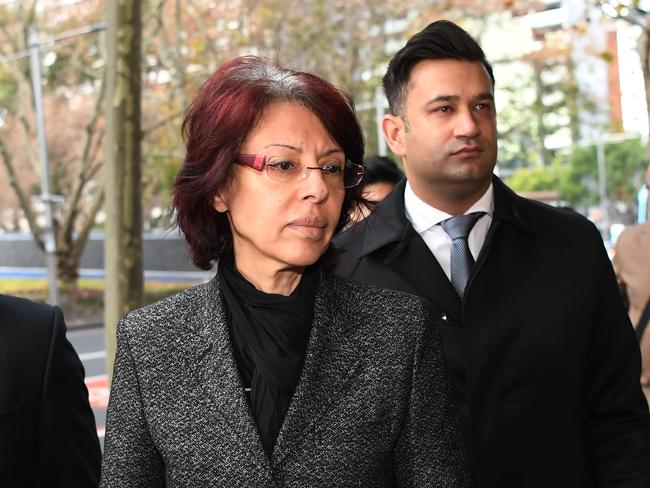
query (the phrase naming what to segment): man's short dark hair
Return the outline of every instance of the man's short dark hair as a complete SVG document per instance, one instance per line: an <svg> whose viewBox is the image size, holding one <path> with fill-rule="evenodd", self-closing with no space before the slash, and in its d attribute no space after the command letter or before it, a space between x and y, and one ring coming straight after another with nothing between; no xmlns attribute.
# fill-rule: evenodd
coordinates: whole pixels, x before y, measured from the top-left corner
<svg viewBox="0 0 650 488"><path fill-rule="evenodd" d="M397 52L390 62L386 73L383 79L383 86L389 105L390 112L394 115L399 115L403 110L406 98L409 78L412 68L419 62L424 60L447 59L452 59L481 62L486 69L494 87L494 78L492 66L488 62L483 51L476 41L463 29L451 21L445 20L440 20L430 24L409 39L404 47Z"/></svg>

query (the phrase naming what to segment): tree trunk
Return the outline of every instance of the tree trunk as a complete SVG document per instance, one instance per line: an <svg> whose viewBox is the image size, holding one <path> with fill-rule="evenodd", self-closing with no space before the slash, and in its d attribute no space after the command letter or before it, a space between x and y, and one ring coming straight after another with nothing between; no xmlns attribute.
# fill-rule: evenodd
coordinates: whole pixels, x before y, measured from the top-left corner
<svg viewBox="0 0 650 488"><path fill-rule="evenodd" d="M540 160L539 166L542 167L549 165L551 161L550 153L546 147L545 141L548 133L544 116L547 110L543 102L543 98L544 84L542 79L543 61L533 61L532 65L534 72L534 80L536 92L536 96L534 104L534 116L537 122L535 130L536 146L538 156Z"/></svg>
<svg viewBox="0 0 650 488"><path fill-rule="evenodd" d="M106 163L105 175L106 205L107 214L105 244L105 266L106 274L105 297L105 324L107 355L107 370L110 378L112 374L116 343L116 327L119 320L125 313L141 305L143 300L142 233L141 172L141 35L142 27L140 0L110 0L107 5L108 12L107 59Z"/></svg>
<svg viewBox="0 0 650 488"><path fill-rule="evenodd" d="M70 246L68 245L61 248L57 247L57 277L59 285L59 300L58 304L63 310L68 318L73 319L77 314L77 304L79 269L79 265L80 257L75 255L70 252Z"/></svg>
<svg viewBox="0 0 650 488"><path fill-rule="evenodd" d="M644 83L647 112L648 120L650 125L650 30L649 32L650 25L646 25L640 38L639 43L639 51L641 60ZM647 138L646 145L646 153L650 161L650 137ZM650 24L650 16L646 23L646 24Z"/></svg>
<svg viewBox="0 0 650 488"><path fill-rule="evenodd" d="M74 255L70 250L70 245L69 243L61 248L57 248L57 276L64 289L76 289L77 283L79 276L79 266L80 256Z"/></svg>

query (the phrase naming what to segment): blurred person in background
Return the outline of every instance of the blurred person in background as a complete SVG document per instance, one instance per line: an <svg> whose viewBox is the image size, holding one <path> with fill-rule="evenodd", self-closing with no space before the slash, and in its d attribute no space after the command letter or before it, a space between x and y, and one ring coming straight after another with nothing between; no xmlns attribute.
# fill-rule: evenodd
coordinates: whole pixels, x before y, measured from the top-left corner
<svg viewBox="0 0 650 488"><path fill-rule="evenodd" d="M647 173L650 173L650 160L646 171L646 181L644 185L640 188L637 194L638 210L637 219L637 223L645 223L648 219L648 213L650 210L650 175Z"/></svg>
<svg viewBox="0 0 650 488"><path fill-rule="evenodd" d="M94 417L89 403L88 392L84 383L84 368L71 344L66 338L66 327L61 309L23 299L0 294L0 488L86 488L97 487L99 483L101 455Z"/></svg>
<svg viewBox="0 0 650 488"><path fill-rule="evenodd" d="M629 317L636 329L641 348L642 364L641 383L647 398L650 403L650 333L648 329L648 322L650 315L650 221L647 220L643 223L626 228L617 239L613 261L621 293L628 306ZM650 162L646 170L646 185L650 188Z"/></svg>
<svg viewBox="0 0 650 488"><path fill-rule="evenodd" d="M108 411L102 487L324 487L367 486L468 487L469 477L457 413L450 399L439 334L424 303L416 297L342 280L330 272L337 252L330 245L332 235L346 224L349 210L361 200L363 137L351 103L338 89L312 74L284 69L254 57L241 57L224 64L201 86L182 124L188 152L175 182L173 206L196 266L207 270L216 262L218 272L212 281L128 314L118 326L118 347Z"/></svg>
<svg viewBox="0 0 650 488"><path fill-rule="evenodd" d="M388 157L375 155L364 157L365 174L362 183L362 188L363 196L368 200L372 202L378 202L384 199L405 176L394 160Z"/></svg>
<svg viewBox="0 0 650 488"><path fill-rule="evenodd" d="M365 173L362 182L362 192L367 204L360 207L351 213L351 220L358 223L369 215L377 202L382 201L405 176L393 159L385 156L372 155L364 158Z"/></svg>
<svg viewBox="0 0 650 488"><path fill-rule="evenodd" d="M478 487L600 488L650 487L650 414L639 384L640 359L638 344L617 290L614 273L597 229L581 215L516 196L493 172L497 159L497 118L494 96L494 74L480 46L466 31L450 21L436 21L412 37L392 58L383 81L391 112L383 117L383 132L393 153L401 157L407 178L362 222L352 227L335 242L344 249L339 268L341 276L426 297L435 308L441 324L444 352L462 419L469 458Z"/></svg>

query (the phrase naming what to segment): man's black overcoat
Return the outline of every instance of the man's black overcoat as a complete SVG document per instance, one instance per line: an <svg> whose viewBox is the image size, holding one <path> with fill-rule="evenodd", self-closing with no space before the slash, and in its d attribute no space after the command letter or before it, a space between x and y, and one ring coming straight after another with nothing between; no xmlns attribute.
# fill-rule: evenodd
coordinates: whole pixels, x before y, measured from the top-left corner
<svg viewBox="0 0 650 488"><path fill-rule="evenodd" d="M344 249L338 272L345 277L423 296L435 305L443 333L444 350L460 410L476 481L479 487L650 487L650 417L639 383L640 366L639 347L616 288L614 274L597 229L579 214L521 198L494 177L494 217L462 304L428 247L405 218L403 181L366 221L340 235L335 242Z"/></svg>
<svg viewBox="0 0 650 488"><path fill-rule="evenodd" d="M65 336L66 329L62 314L58 308L0 294L0 488L32 488L41 487L82 488L98 486L101 456L93 415L84 383L84 370L79 358Z"/></svg>

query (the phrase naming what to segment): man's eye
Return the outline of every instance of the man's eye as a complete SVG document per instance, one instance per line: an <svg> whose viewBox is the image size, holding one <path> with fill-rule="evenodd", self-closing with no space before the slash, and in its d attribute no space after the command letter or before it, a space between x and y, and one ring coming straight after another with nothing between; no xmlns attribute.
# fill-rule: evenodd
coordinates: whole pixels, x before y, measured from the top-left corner
<svg viewBox="0 0 650 488"><path fill-rule="evenodd" d="M322 164L321 169L324 173L334 175L339 175L343 173L343 165L339 163L327 163L323 165Z"/></svg>
<svg viewBox="0 0 650 488"><path fill-rule="evenodd" d="M480 111L489 110L491 107L492 106L488 103L480 103L476 105L475 108Z"/></svg>
<svg viewBox="0 0 650 488"><path fill-rule="evenodd" d="M276 172L286 172L294 170L296 168L296 164L290 160L283 160L274 162L267 164L270 170Z"/></svg>
<svg viewBox="0 0 650 488"><path fill-rule="evenodd" d="M438 108L435 110L438 112L446 113L451 112L451 107L447 106L443 106Z"/></svg>

